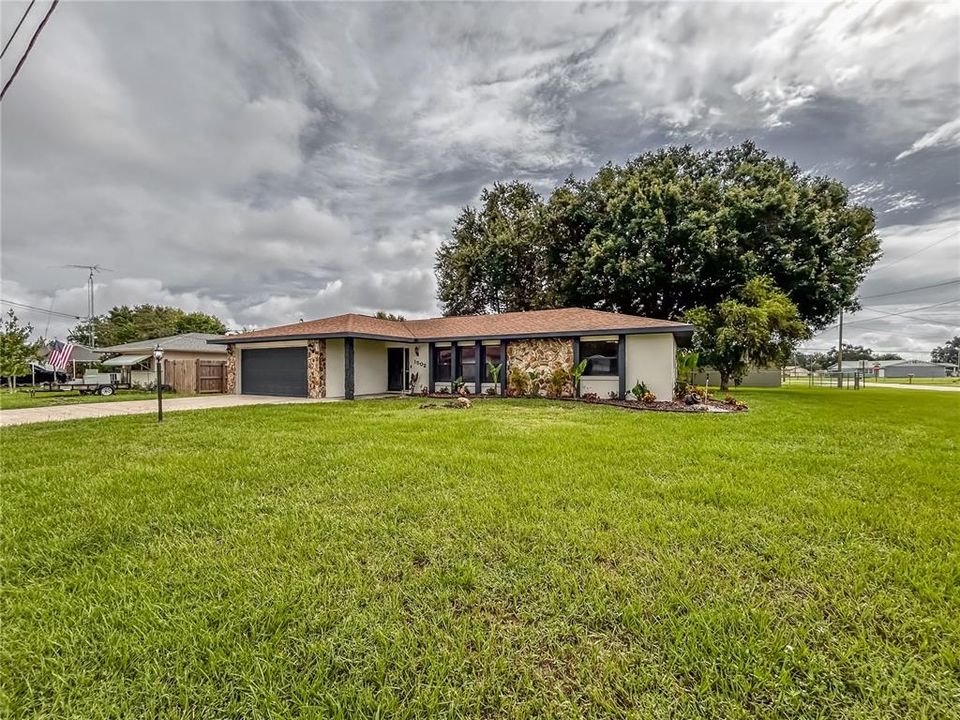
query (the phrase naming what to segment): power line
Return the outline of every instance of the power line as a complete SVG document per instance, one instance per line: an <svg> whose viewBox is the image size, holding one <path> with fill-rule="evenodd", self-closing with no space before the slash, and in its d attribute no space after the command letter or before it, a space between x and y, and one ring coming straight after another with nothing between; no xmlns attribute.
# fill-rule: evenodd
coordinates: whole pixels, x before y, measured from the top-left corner
<svg viewBox="0 0 960 720"><path fill-rule="evenodd" d="M924 286L920 286L903 290L877 294L866 296L861 296L857 299L863 300L902 294L921 290L935 288L960 283L960 278Z"/></svg>
<svg viewBox="0 0 960 720"><path fill-rule="evenodd" d="M3 56L15 37L24 21L35 3L35 0L31 0L30 2L13 31L10 37L4 45L2 51L0 51L0 58L4 57Z"/></svg>
<svg viewBox="0 0 960 720"><path fill-rule="evenodd" d="M952 304L960 303L960 300L949 300L942 302L933 304L901 312L892 312L880 311L873 308L865 307L864 310L868 310L879 314L883 316L901 316L908 317L912 314L924 310Z"/></svg>
<svg viewBox="0 0 960 720"><path fill-rule="evenodd" d="M901 316L910 318L910 314L933 308L960 302L960 300L948 300L946 301L916 308L903 312L887 312L868 307L861 308L865 310L876 313L881 316ZM849 324L858 324L863 322L882 319L880 316L875 318L865 318L846 323ZM821 333L837 328L840 324L835 324L818 331Z"/></svg>
<svg viewBox="0 0 960 720"><path fill-rule="evenodd" d="M17 76L26 59L31 51L41 31L42 31L60 0L53 0L50 7L32 36L27 47L14 69L10 77L0 92L0 102L2 100L14 80Z"/></svg>
<svg viewBox="0 0 960 720"><path fill-rule="evenodd" d="M1 299L0 300L0 304L4 304L23 309L31 310L44 313L50 315L77 320L82 320L82 317L61 312L17 302Z"/></svg>
<svg viewBox="0 0 960 720"><path fill-rule="evenodd" d="M946 236L914 252L896 259L886 264L880 266L873 270L882 270L891 267L904 260L911 258L948 240L957 235L960 231L954 231Z"/></svg>

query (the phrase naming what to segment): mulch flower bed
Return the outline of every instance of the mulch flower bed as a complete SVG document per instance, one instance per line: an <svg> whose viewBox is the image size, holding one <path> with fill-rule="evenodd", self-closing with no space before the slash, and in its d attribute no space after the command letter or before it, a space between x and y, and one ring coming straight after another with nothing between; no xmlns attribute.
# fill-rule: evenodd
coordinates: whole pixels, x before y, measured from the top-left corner
<svg viewBox="0 0 960 720"><path fill-rule="evenodd" d="M720 413L743 412L749 410L745 404L734 404L724 402L711 398L704 403L688 404L680 400L658 401L647 403L639 401L603 398L541 397L537 399L543 399L599 405L606 405L629 410L638 411L691 413ZM488 399L504 399L499 395L474 394L462 395L447 393L414 394L414 397L437 399L450 401L461 397L472 401ZM507 396L508 399L525 399L525 396ZM451 403L445 407L454 407ZM426 404L421 408L428 408ZM432 404L428 407L437 407Z"/></svg>

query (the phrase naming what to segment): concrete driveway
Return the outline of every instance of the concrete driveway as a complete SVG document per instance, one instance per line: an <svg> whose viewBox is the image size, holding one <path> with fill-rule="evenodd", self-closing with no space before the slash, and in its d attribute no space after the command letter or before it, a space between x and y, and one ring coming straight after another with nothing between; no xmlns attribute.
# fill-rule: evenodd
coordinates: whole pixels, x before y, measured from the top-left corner
<svg viewBox="0 0 960 720"><path fill-rule="evenodd" d="M33 423L105 417L121 415L146 414L156 413L157 404L155 399L143 400L93 403L6 410L0 410L0 427ZM187 397L165 398L163 402L164 413L191 410L197 410L261 404L295 404L329 402L333 400L319 400L303 398L245 395L204 395Z"/></svg>

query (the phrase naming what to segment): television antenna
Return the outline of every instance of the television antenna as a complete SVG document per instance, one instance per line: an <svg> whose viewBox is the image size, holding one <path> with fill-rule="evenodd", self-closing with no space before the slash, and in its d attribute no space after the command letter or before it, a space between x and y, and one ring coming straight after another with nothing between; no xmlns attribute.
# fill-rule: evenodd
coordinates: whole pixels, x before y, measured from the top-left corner
<svg viewBox="0 0 960 720"><path fill-rule="evenodd" d="M89 346L91 349L95 347L94 322L95 313L94 292L94 275L103 271L112 272L112 269L101 266L97 264L92 265L72 264L62 266L65 268L71 268L84 269L88 271L88 285L87 289L88 301L88 320Z"/></svg>

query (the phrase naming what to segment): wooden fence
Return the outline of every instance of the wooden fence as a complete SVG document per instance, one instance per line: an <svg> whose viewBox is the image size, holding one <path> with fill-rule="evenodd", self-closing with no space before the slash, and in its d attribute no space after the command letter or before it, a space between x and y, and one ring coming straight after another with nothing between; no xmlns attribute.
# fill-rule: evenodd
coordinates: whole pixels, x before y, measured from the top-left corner
<svg viewBox="0 0 960 720"><path fill-rule="evenodd" d="M223 393L226 389L226 363L222 361L211 361L199 360L164 360L164 380L165 384L172 386L176 392L192 394L197 393Z"/></svg>

